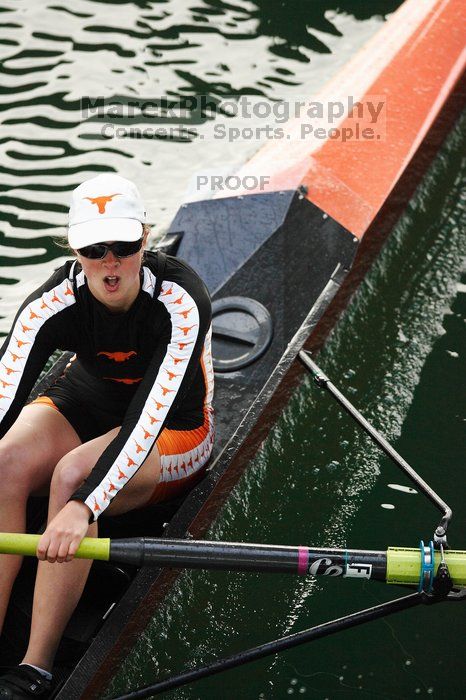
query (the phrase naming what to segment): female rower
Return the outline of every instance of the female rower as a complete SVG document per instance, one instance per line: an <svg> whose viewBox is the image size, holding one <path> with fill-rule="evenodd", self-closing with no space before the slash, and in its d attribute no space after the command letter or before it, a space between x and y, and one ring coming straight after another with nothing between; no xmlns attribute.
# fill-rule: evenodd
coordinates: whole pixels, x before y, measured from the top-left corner
<svg viewBox="0 0 466 700"><path fill-rule="evenodd" d="M116 515L182 494L200 478L211 453L213 440L213 373L210 349L211 306L207 289L195 272L182 260L145 250L148 234L143 203L134 184L116 175L100 175L81 184L73 193L67 239L77 258L66 263L23 303L0 353L0 531L25 532L27 497L47 487L50 491L48 521L37 550L39 562L35 588L29 644L23 662L0 680L0 698L10 700L50 694L55 653L66 625L82 593L90 568L90 562L73 558L84 536L97 537L99 515ZM63 374L42 396L24 406L45 362L56 349L73 351L75 356ZM13 583L21 565L21 557L2 554L0 564L0 630L3 623Z"/></svg>

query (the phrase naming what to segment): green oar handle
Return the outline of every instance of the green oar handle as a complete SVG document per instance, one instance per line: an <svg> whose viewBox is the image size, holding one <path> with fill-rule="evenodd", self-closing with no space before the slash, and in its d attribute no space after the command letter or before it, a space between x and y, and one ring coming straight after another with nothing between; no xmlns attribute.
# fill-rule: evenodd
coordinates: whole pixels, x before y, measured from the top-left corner
<svg viewBox="0 0 466 700"><path fill-rule="evenodd" d="M15 554L29 556L35 556L38 545L41 535L10 533L0 533L0 552L6 554ZM75 556L79 558L108 561L110 554L110 539L106 538L84 538Z"/></svg>

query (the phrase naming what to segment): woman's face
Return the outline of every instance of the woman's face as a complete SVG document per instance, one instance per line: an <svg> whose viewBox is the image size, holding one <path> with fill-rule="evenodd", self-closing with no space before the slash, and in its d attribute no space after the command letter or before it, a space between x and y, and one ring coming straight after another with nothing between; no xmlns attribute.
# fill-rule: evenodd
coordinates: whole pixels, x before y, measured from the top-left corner
<svg viewBox="0 0 466 700"><path fill-rule="evenodd" d="M81 265L87 280L89 289L94 297L106 306L112 312L125 312L130 308L138 295L140 288L140 270L148 233L144 232L142 248L138 253L126 258L118 258L109 250L103 259L95 260L86 258L76 252L77 258Z"/></svg>

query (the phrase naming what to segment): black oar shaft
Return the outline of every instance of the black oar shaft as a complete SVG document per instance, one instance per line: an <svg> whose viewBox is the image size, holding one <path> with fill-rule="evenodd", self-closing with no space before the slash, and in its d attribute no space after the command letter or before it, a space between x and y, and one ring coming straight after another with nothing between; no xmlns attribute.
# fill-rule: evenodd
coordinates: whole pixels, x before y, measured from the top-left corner
<svg viewBox="0 0 466 700"><path fill-rule="evenodd" d="M355 577L385 581L386 575L387 553L379 551L327 549L256 544L170 539L138 538L112 541L110 545L110 560L139 566L150 565L171 566L175 568L192 568L298 574Z"/></svg>
<svg viewBox="0 0 466 700"><path fill-rule="evenodd" d="M189 684L202 678L216 674L291 648L370 621L384 617L420 604L424 601L421 593L416 593L373 607L363 610L336 620L331 621L298 633L287 636L214 662L204 667L184 672L177 676L163 680L153 685L119 696L112 700L141 700L178 687Z"/></svg>
<svg viewBox="0 0 466 700"><path fill-rule="evenodd" d="M301 360L314 376L319 386L326 388L329 392L337 401L357 422L364 430L395 464L399 466L416 485L444 515L442 519L441 526L445 532L451 518L452 512L450 508L430 486L419 475L388 442L364 417L336 387L314 361L310 358L308 353L304 351L300 351L299 356ZM444 533L439 532L437 536L442 537Z"/></svg>

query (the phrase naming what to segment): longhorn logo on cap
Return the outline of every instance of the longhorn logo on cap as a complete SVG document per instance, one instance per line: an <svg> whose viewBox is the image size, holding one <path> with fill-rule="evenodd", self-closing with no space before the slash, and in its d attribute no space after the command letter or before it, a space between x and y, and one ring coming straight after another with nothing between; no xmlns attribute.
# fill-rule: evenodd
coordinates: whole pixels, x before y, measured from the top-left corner
<svg viewBox="0 0 466 700"><path fill-rule="evenodd" d="M94 198L89 197L85 197L85 199L89 200L92 204L96 204L98 206L98 210L99 214L105 214L105 208L108 202L112 200L116 196L121 195L121 193L115 193L110 195L94 197Z"/></svg>

